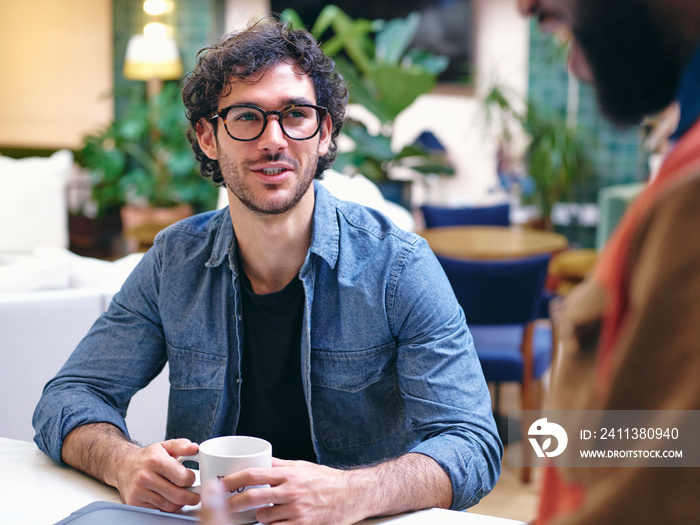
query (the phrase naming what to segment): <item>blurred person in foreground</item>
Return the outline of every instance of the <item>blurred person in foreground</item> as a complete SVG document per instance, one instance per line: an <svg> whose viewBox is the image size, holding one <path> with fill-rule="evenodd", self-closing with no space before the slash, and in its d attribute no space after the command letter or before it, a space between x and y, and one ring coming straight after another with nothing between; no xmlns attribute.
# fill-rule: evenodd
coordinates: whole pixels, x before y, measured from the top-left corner
<svg viewBox="0 0 700 525"><path fill-rule="evenodd" d="M228 511L259 507L256 518L263 523L350 525L367 517L430 507L468 508L492 489L500 472L501 445L492 416L488 389L462 312L445 275L424 239L401 230L378 211L334 198L318 181L333 161L347 101L346 84L310 34L267 18L200 52L196 69L184 80L183 97L192 127L189 136L203 174L226 186L230 207L190 218L164 230L58 375L47 385L35 413L36 442L44 452L118 488L125 503L173 511L200 501L188 488L195 476L175 458L197 452L197 444L211 437L234 434L258 436L273 443L272 469L247 469L223 478L228 491L260 484L227 500ZM168 362L170 389L166 441L144 448L129 440L124 418L131 397L159 373Z"/></svg>
<svg viewBox="0 0 700 525"><path fill-rule="evenodd" d="M579 78L594 85L602 111L616 124L639 124L644 116L657 113L676 101L680 106L680 122L672 138L672 147L657 176L633 204L605 248L591 277L567 298L561 314L562 349L554 373L548 409L684 411L700 410L700 161L700 2L689 0L517 0L522 14L536 17L542 29L555 33L562 31L573 37L569 67ZM700 518L700 469L640 467L611 468L577 468L547 467L543 486L538 524L621 524L697 523Z"/></svg>
<svg viewBox="0 0 700 525"><path fill-rule="evenodd" d="M203 486L201 495L202 507L200 517L202 525L228 525L227 494L223 483L210 483Z"/></svg>

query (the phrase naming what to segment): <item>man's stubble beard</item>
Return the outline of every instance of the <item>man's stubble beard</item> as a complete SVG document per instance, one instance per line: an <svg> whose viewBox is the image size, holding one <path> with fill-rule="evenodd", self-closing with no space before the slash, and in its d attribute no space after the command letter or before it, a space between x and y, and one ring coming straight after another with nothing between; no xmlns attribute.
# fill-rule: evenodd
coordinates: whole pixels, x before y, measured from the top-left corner
<svg viewBox="0 0 700 525"><path fill-rule="evenodd" d="M283 160L292 164L297 171L301 163L280 155L265 155L253 162L237 165L227 154L221 154L219 158L219 166L226 186L245 207L259 215L275 215L282 214L296 207L308 190L314 179L318 160L309 164L298 180L289 198L277 203L272 202L264 203L255 198L254 193L246 183L246 177L252 176L245 173L248 171L247 166ZM273 190L276 185L270 185L268 189Z"/></svg>

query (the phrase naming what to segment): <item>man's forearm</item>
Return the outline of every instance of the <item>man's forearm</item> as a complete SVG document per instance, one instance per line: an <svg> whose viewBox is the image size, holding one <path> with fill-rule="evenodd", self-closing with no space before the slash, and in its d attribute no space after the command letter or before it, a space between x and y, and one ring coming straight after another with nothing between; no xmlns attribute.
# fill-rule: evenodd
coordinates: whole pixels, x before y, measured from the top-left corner
<svg viewBox="0 0 700 525"><path fill-rule="evenodd" d="M452 486L449 476L433 459L423 454L411 453L375 466L351 471L350 483L360 492L363 501L357 503L366 508L367 517L390 515L408 511L435 507L449 508L452 500Z"/></svg>
<svg viewBox="0 0 700 525"><path fill-rule="evenodd" d="M107 484L116 487L118 482L117 477L119 460L140 449L138 445L128 439L120 429L108 423L95 423L77 427L66 436L62 449L62 458L66 463Z"/></svg>

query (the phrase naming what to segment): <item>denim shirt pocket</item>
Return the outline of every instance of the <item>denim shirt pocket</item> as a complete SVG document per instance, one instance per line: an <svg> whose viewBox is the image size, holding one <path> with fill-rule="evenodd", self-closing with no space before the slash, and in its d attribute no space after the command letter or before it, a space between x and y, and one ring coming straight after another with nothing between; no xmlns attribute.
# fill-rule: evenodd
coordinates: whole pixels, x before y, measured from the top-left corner
<svg viewBox="0 0 700 525"><path fill-rule="evenodd" d="M227 358L194 350L178 348L167 344L169 366L170 394L168 412L168 437L184 437L200 443L209 437L224 387L227 364Z"/></svg>
<svg viewBox="0 0 700 525"><path fill-rule="evenodd" d="M321 441L328 450L338 450L376 443L402 428L405 422L405 408L399 391L396 367L396 345L390 344L358 351L334 351L311 348L311 378L312 392L311 401L315 426Z"/></svg>

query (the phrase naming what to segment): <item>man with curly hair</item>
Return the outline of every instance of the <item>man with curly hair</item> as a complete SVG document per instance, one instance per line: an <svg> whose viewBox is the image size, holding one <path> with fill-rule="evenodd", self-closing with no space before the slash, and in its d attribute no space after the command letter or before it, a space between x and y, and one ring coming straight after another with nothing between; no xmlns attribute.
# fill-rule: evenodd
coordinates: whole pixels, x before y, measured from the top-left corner
<svg viewBox="0 0 700 525"><path fill-rule="evenodd" d="M491 413L490 398L464 317L438 261L422 238L398 229L379 212L337 199L315 182L332 163L348 97L345 83L309 33L268 18L200 52L196 70L184 81L183 96L192 127L189 136L203 173L227 188L229 208L192 217L163 231L111 304L56 377L47 386L35 414L36 442L46 453L117 487L126 503L172 511L198 502L199 496L187 490L195 476L177 461L178 456L195 453L199 442L218 435L240 434L263 437L273 443L273 468L249 469L223 478L228 490L257 486L228 499L231 512L256 507L259 522L351 524L365 518L431 507L467 508L491 490L499 475L502 449ZM166 441L143 448L129 440L124 417L130 397L160 372L169 363L170 393Z"/></svg>

